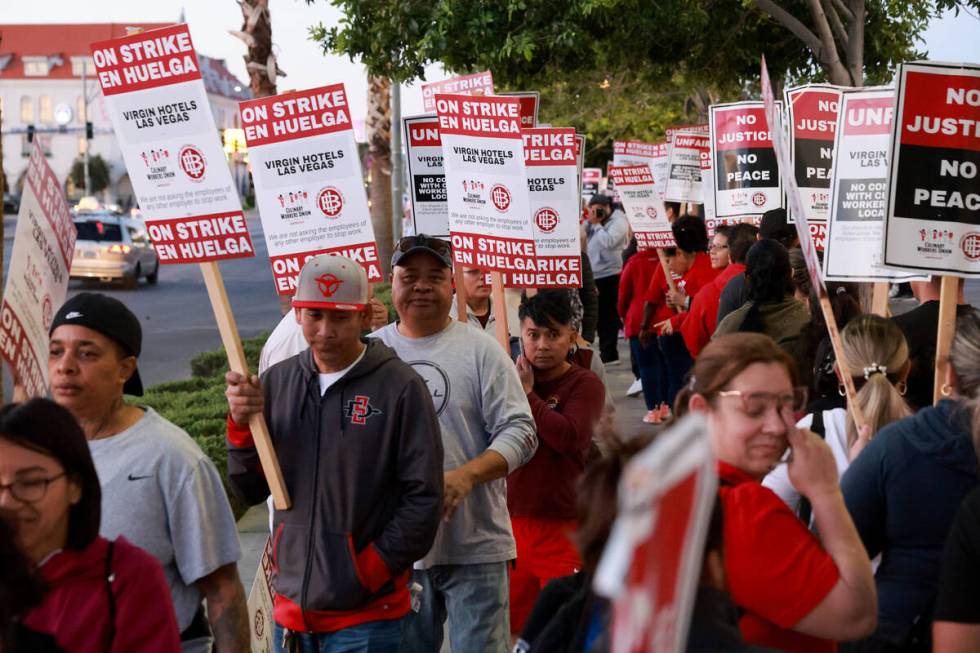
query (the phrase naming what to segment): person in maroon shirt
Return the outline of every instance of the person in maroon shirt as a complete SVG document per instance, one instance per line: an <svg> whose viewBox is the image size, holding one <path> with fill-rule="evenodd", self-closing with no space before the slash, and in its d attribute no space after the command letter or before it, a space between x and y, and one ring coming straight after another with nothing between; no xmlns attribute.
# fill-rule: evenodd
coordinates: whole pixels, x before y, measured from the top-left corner
<svg viewBox="0 0 980 653"><path fill-rule="evenodd" d="M549 580L577 572L581 567L581 560L570 536L575 529L575 488L591 449L594 428L602 413L605 391L603 384L594 373L569 362L569 355L576 336L571 327L572 312L567 293L562 290L542 290L522 304L519 311L523 354L517 359L517 369L536 424L539 446L532 460L508 476L508 505L517 547L517 559L510 574L510 622L512 634L521 632L540 591Z"/></svg>

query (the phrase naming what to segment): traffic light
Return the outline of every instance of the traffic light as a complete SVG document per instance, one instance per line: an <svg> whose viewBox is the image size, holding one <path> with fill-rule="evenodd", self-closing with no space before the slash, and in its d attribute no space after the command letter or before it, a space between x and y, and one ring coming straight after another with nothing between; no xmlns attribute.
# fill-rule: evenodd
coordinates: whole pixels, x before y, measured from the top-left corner
<svg viewBox="0 0 980 653"><path fill-rule="evenodd" d="M86 130L86 139L90 140L93 139L94 133L93 124L91 121L87 121L85 126Z"/></svg>
<svg viewBox="0 0 980 653"><path fill-rule="evenodd" d="M34 138L35 132L35 125L28 125L27 130L27 139L28 143L32 143Z"/></svg>

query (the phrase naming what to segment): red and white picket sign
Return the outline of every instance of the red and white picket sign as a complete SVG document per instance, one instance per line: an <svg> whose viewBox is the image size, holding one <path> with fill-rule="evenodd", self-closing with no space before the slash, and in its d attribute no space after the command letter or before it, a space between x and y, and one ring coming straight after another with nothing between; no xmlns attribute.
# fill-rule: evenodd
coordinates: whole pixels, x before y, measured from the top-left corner
<svg viewBox="0 0 980 653"><path fill-rule="evenodd" d="M679 653L684 651L702 567L704 542L717 494L717 470L704 417L694 414L686 417L662 434L627 464L619 485L618 514L595 575L594 590L613 601L611 653Z"/></svg>
<svg viewBox="0 0 980 653"><path fill-rule="evenodd" d="M464 75L422 85L423 103L423 108L427 113L436 110L436 104L435 95L440 94L448 94L482 96L494 95L494 91L492 75L489 70L477 73Z"/></svg>
<svg viewBox="0 0 980 653"><path fill-rule="evenodd" d="M582 184L581 193L583 198L587 201L594 195L599 192L602 178L602 168L583 168L582 175Z"/></svg>
<svg viewBox="0 0 980 653"><path fill-rule="evenodd" d="M643 164L634 166L609 166L609 173L621 198L628 221L637 240L638 249L644 250L675 246L672 230L649 167Z"/></svg>
<svg viewBox="0 0 980 653"><path fill-rule="evenodd" d="M533 270L535 251L520 121L520 106L517 98L436 95L436 103L444 160L450 231L454 260L464 266L502 272L521 272Z"/></svg>
<svg viewBox="0 0 980 653"><path fill-rule="evenodd" d="M827 237L823 265L824 278L829 281L884 281L907 280L915 275L882 267L882 246L887 192L889 140L891 136L894 108L894 88L863 88L859 89L844 89L841 95L832 172L830 219L827 225Z"/></svg>
<svg viewBox="0 0 980 653"><path fill-rule="evenodd" d="M424 234L445 238L449 237L448 209L442 147L437 116L433 114L403 118L410 189L409 193L412 215L414 234Z"/></svg>
<svg viewBox="0 0 980 653"><path fill-rule="evenodd" d="M537 128L523 130L524 151L536 254L534 269L521 272L509 272L504 275L504 286L520 288L581 288L580 197L577 186L577 161L574 128Z"/></svg>
<svg viewBox="0 0 980 653"><path fill-rule="evenodd" d="M614 141L613 154L613 166L632 166L644 164L649 166L661 201L666 186L668 158L669 151L667 142L653 143L646 143L638 141Z"/></svg>
<svg viewBox="0 0 980 653"><path fill-rule="evenodd" d="M902 63L897 77L896 110L891 143L891 161L883 263L889 266L924 272L965 277L980 277L980 193L977 176L980 165L980 64Z"/></svg>
<svg viewBox="0 0 980 653"><path fill-rule="evenodd" d="M739 102L730 104L713 105L709 108L712 152L715 182L713 187L716 218L756 216L782 206L782 188L772 138L766 122L764 105L760 102ZM781 108L781 103L776 102L777 108Z"/></svg>
<svg viewBox="0 0 980 653"><path fill-rule="evenodd" d="M54 314L65 300L76 236L76 231L66 203L62 187L46 160L37 137L32 146L16 225L16 229L0 313L0 351L29 397L46 397L49 382L47 365L50 329Z"/></svg>
<svg viewBox="0 0 980 653"><path fill-rule="evenodd" d="M308 259L320 254L342 255L356 261L364 268L371 283L383 280L355 141L347 97L343 83L240 102L239 109L249 153L256 196L277 293L281 295L294 295L301 268Z"/></svg>
<svg viewBox="0 0 980 653"><path fill-rule="evenodd" d="M701 204L703 199L702 186L702 172L705 160L710 158L710 136L694 132L681 131L674 134L669 150L665 189L663 195L664 201Z"/></svg>
<svg viewBox="0 0 980 653"><path fill-rule="evenodd" d="M148 232L163 264L196 263L255 256L239 199L215 124L187 25L182 24L91 44L93 59L109 113L139 205L147 224Z"/></svg>
<svg viewBox="0 0 980 653"><path fill-rule="evenodd" d="M691 132L706 135L710 134L710 129L708 123L699 123L701 124L678 125L672 126L665 129L665 141L668 146L672 144L673 142L674 135L680 132Z"/></svg>
<svg viewBox="0 0 980 653"><path fill-rule="evenodd" d="M521 92L503 92L496 94L503 97L516 97L520 102L520 113L521 125L523 129L533 128L538 126L538 111L540 104L540 91L523 91Z"/></svg>

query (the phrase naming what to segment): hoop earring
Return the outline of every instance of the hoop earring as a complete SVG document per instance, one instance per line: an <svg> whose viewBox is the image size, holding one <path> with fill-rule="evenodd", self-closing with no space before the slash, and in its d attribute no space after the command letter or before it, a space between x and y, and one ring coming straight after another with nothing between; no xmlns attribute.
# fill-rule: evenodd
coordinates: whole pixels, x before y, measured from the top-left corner
<svg viewBox="0 0 980 653"><path fill-rule="evenodd" d="M952 389L950 385L944 383L941 387L940 392L942 396L947 397L951 396L952 392Z"/></svg>
<svg viewBox="0 0 980 653"><path fill-rule="evenodd" d="M901 396L905 396L907 391L907 383L904 381L900 381L895 384L896 389Z"/></svg>
<svg viewBox="0 0 980 653"><path fill-rule="evenodd" d="M846 389L844 385L845 384L839 383L838 386L838 393L841 397L845 397L846 395Z"/></svg>

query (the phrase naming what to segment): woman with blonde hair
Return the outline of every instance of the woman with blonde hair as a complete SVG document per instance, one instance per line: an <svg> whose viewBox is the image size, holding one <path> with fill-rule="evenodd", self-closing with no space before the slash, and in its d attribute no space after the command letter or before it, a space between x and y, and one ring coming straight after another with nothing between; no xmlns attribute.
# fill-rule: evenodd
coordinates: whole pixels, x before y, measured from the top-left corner
<svg viewBox="0 0 980 653"><path fill-rule="evenodd" d="M850 321L841 333L844 360L858 390L856 400L867 423L863 434L859 435L852 412L842 408L814 412L805 416L797 423L797 427L808 429L824 437L833 453L839 476L843 475L852 460L876 433L887 424L913 414L904 399L906 380L910 367L907 344L903 333L892 321L876 315L862 315ZM790 508L798 513L805 523L810 522L810 506L790 482L786 465L780 465L764 479L763 484L773 490ZM842 374L835 363L835 371L840 383ZM843 395L843 382L840 386Z"/></svg>
<svg viewBox="0 0 980 653"><path fill-rule="evenodd" d="M845 501L869 556L882 555L876 578L879 602L878 629L872 638L847 649L854 651L930 651L930 631L937 600L942 550L962 500L978 485L978 459L971 440L971 409L964 400L976 397L980 389L980 361L971 354L977 350L964 344L970 333L977 334L977 314L973 311L959 318L954 350L941 401L882 428L851 463L840 482ZM971 586L969 601L975 601L975 587Z"/></svg>

